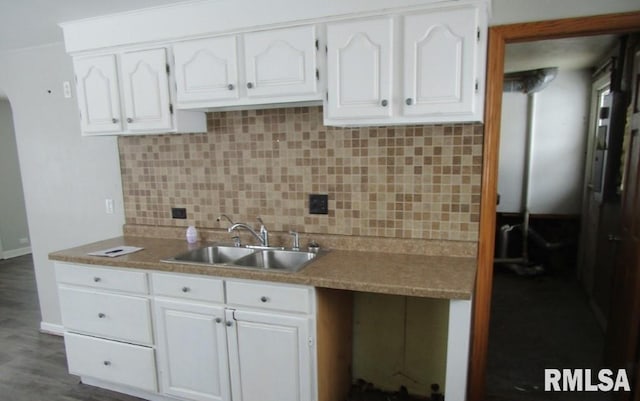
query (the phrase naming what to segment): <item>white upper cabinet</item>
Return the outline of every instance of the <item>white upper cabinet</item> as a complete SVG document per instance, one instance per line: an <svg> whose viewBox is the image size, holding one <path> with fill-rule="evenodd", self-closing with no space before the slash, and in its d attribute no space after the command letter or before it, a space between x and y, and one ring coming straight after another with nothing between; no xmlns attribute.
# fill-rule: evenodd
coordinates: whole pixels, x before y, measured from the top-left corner
<svg viewBox="0 0 640 401"><path fill-rule="evenodd" d="M481 4L470 3L461 5L441 7L410 14L376 19L329 23L327 27L328 96L325 102L325 125L377 125L482 121L484 90L483 90L486 41L486 12Z"/></svg>
<svg viewBox="0 0 640 401"><path fill-rule="evenodd" d="M113 54L89 59L74 59L74 66L77 82L77 93L80 110L81 126L83 133L101 133L118 131L122 129L121 115L116 62L116 58Z"/></svg>
<svg viewBox="0 0 640 401"><path fill-rule="evenodd" d="M206 132L206 118L203 112L173 111L171 84L172 80L166 48L153 49L94 56L79 56L74 58L74 64L78 102L83 135L110 135L179 132Z"/></svg>
<svg viewBox="0 0 640 401"><path fill-rule="evenodd" d="M234 100L239 98L238 84L237 43L236 36L228 36L201 40L176 43L173 47L175 60L177 92L178 105L201 102L212 100Z"/></svg>
<svg viewBox="0 0 640 401"><path fill-rule="evenodd" d="M245 68L247 92L248 97L275 97L305 94L313 94L317 92L316 39L316 29L314 25L292 28L250 33L244 34Z"/></svg>
<svg viewBox="0 0 640 401"><path fill-rule="evenodd" d="M326 112L329 118L368 118L372 117L387 118L391 116L392 76L393 61L392 56L393 22L391 16L377 19L330 24L327 28L327 46L328 84L329 98Z"/></svg>
<svg viewBox="0 0 640 401"><path fill-rule="evenodd" d="M411 116L465 115L474 112L477 75L475 69L475 64L478 38L478 25L475 8L463 8L415 15L404 16L404 94L403 115Z"/></svg>
<svg viewBox="0 0 640 401"><path fill-rule="evenodd" d="M124 99L127 126L130 131L170 130L172 126L172 106L170 101L168 76L169 72L165 48L123 53L122 58L122 68Z"/></svg>
<svg viewBox="0 0 640 401"><path fill-rule="evenodd" d="M316 25L298 27L254 32L194 41L187 41L174 44L178 106L184 109L198 107L203 108L228 107L259 104L314 101L320 101L323 93L319 90L317 64L318 52Z"/></svg>

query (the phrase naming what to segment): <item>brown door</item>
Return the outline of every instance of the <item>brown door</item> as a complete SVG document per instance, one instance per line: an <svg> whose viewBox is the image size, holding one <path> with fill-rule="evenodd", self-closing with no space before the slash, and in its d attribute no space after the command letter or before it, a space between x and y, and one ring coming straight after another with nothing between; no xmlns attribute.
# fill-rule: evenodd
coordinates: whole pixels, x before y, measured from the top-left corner
<svg viewBox="0 0 640 401"><path fill-rule="evenodd" d="M637 366L640 336L640 92L640 45L637 45L634 52L634 59L632 87L633 96L631 105L632 109L631 130L627 150L628 154L622 198L622 215L619 250L614 273L612 305L607 333L606 358L613 368L625 368L632 384L632 393L618 393L619 400L640 400L640 389L636 386L638 379Z"/></svg>

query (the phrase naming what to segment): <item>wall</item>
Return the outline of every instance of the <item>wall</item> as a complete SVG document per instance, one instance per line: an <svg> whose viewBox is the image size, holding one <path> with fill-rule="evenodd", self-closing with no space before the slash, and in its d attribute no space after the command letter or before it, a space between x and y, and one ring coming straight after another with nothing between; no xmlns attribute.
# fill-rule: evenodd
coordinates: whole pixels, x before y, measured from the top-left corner
<svg viewBox="0 0 640 401"><path fill-rule="evenodd" d="M65 54L63 44L59 44L0 54L0 86L11 102L31 240L42 319L42 328L54 331L61 322L53 266L47 257L50 252L122 234L123 212L116 138L85 138L80 135L76 100L62 98L62 81L73 81L72 60ZM105 214L104 200L108 196L116 202L116 213L112 215Z"/></svg>
<svg viewBox="0 0 640 401"><path fill-rule="evenodd" d="M11 105L7 99L0 99L0 258L5 258L22 255L30 252L29 245L29 236L23 191L18 158Z"/></svg>
<svg viewBox="0 0 640 401"><path fill-rule="evenodd" d="M536 106L533 118L534 128L533 160L531 173L529 210L535 214L579 215L581 211L582 190L587 137L591 75L589 70L560 70L557 77L544 89L536 94ZM505 93L503 101L498 192L501 196L501 202L498 208L498 212L521 212L520 206L526 136L527 95L515 93Z"/></svg>
<svg viewBox="0 0 640 401"><path fill-rule="evenodd" d="M640 11L640 6L637 0L538 0L533 1L529 0L492 0L493 10L492 16L490 20L490 25L498 25L522 22L536 21L594 15L627 12Z"/></svg>
<svg viewBox="0 0 640 401"><path fill-rule="evenodd" d="M254 223L256 216L261 216L270 230L283 231L294 229L304 233L311 233L439 240L477 241L482 142L482 125L471 124L343 129L323 126L321 107L209 113L208 134L171 135L127 137L119 138L126 218L127 224L161 226L227 227L227 222L215 222L220 213L230 214L234 220ZM329 215L309 215L308 210L309 193L329 193ZM172 206L187 207L188 220L172 220L169 213Z"/></svg>

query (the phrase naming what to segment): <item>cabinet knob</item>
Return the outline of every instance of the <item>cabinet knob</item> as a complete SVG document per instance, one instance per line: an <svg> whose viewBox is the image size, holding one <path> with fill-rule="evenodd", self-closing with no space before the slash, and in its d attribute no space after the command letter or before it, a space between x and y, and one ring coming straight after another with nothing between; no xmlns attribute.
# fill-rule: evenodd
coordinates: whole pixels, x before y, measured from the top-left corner
<svg viewBox="0 0 640 401"><path fill-rule="evenodd" d="M388 103L388 100L384 99L381 102L382 107L387 107Z"/></svg>
<svg viewBox="0 0 640 401"><path fill-rule="evenodd" d="M112 118L112 123L114 124L118 123L118 119L114 118Z"/></svg>
<svg viewBox="0 0 640 401"><path fill-rule="evenodd" d="M96 283L101 281L101 278L99 277L94 277L93 279Z"/></svg>
<svg viewBox="0 0 640 401"><path fill-rule="evenodd" d="M129 119L128 117L126 121L129 123L132 123L133 121L133 119L129 117Z"/></svg>
<svg viewBox="0 0 640 401"><path fill-rule="evenodd" d="M234 88L235 88L233 84L229 84L228 86L228 90L234 90Z"/></svg>
<svg viewBox="0 0 640 401"><path fill-rule="evenodd" d="M232 321L226 321L226 325L227 327L231 327L233 325Z"/></svg>
<svg viewBox="0 0 640 401"><path fill-rule="evenodd" d="M265 296L263 296L260 298L261 302L265 303L268 302L268 298Z"/></svg>
<svg viewBox="0 0 640 401"><path fill-rule="evenodd" d="M407 106L408 105L412 105L413 103L413 99L411 98L407 98L405 102Z"/></svg>
<svg viewBox="0 0 640 401"><path fill-rule="evenodd" d="M103 363L104 366L110 366L111 364L111 362L107 360L106 359Z"/></svg>
<svg viewBox="0 0 640 401"><path fill-rule="evenodd" d="M107 316L103 313L99 313L98 316L101 320L102 319L106 317Z"/></svg>
<svg viewBox="0 0 640 401"><path fill-rule="evenodd" d="M182 287L182 292L186 293L190 291L190 288L185 286L186 287Z"/></svg>
<svg viewBox="0 0 640 401"><path fill-rule="evenodd" d="M220 323L222 322L222 319L220 318L215 318L215 322L219 324Z"/></svg>
<svg viewBox="0 0 640 401"><path fill-rule="evenodd" d="M249 89L253 88L253 83L249 82L247 84L247 88L249 88Z"/></svg>

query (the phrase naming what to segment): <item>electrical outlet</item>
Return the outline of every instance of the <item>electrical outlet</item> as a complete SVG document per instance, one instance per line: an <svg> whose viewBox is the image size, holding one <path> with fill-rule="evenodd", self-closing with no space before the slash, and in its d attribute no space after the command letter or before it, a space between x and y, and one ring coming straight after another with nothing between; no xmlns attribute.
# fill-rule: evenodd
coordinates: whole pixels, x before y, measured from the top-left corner
<svg viewBox="0 0 640 401"><path fill-rule="evenodd" d="M309 214L329 214L328 201L328 194L309 194Z"/></svg>
<svg viewBox="0 0 640 401"><path fill-rule="evenodd" d="M113 199L108 198L106 199L105 200L105 212L108 214L114 214L114 203Z"/></svg>
<svg viewBox="0 0 640 401"><path fill-rule="evenodd" d="M69 81L64 81L63 84L63 94L64 98L70 98L72 97L71 90L71 86Z"/></svg>
<svg viewBox="0 0 640 401"><path fill-rule="evenodd" d="M172 207L171 212L172 218L175 219L186 219L187 217L187 215L186 208L184 208Z"/></svg>
<svg viewBox="0 0 640 401"><path fill-rule="evenodd" d="M27 238L20 238L19 241L20 244L25 245L29 244L29 239Z"/></svg>

